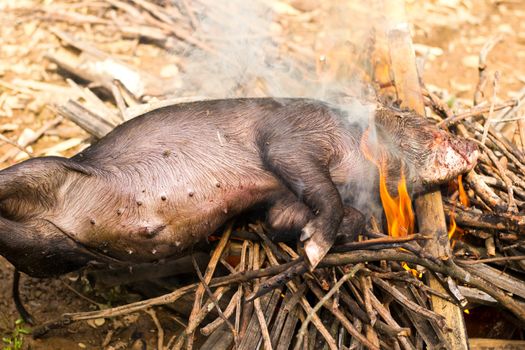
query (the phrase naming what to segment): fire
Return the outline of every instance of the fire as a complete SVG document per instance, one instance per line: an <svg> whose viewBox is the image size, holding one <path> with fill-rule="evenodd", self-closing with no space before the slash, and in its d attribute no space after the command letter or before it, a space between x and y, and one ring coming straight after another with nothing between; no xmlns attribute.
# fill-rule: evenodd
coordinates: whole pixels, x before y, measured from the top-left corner
<svg viewBox="0 0 525 350"><path fill-rule="evenodd" d="M417 271L416 269L410 268L406 262L402 262L401 266L407 271L411 273L414 277L420 278L422 277L422 273Z"/></svg>
<svg viewBox="0 0 525 350"><path fill-rule="evenodd" d="M378 167L380 179L380 196L387 221L388 231L389 236L394 237L403 237L414 233L414 225L415 219L409 194L407 189L406 180L403 169L401 169L401 178L398 183L398 196L392 197L389 192L386 183L387 169L385 156L381 151L377 161L368 147L369 128L363 134L360 144L363 155Z"/></svg>
<svg viewBox="0 0 525 350"><path fill-rule="evenodd" d="M470 206L469 200L465 190L464 189L462 181L462 175L459 175L458 178L458 189L460 202L463 206L468 207Z"/></svg>
<svg viewBox="0 0 525 350"><path fill-rule="evenodd" d="M361 150L365 157L377 166L379 170L380 183L379 186L380 196L387 221L388 231L389 236L394 237L403 237L414 233L414 228L415 218L409 194L407 189L406 180L403 169L401 169L401 177L398 183L398 196L392 197L389 192L386 183L387 171L385 155L380 153L379 157L380 161L377 161L368 148L367 142L369 134L368 128L363 134L361 141ZM421 278L422 274L415 269L411 268L406 262L402 262L401 266L415 277Z"/></svg>
<svg viewBox="0 0 525 350"><path fill-rule="evenodd" d="M449 222L448 237L451 241L455 234L458 233L460 237L464 232L461 228L457 227L455 219L455 210L456 206L454 205L452 210L449 215ZM457 179L457 187L459 196L459 200L462 205L469 208L470 205L468 197L463 185L462 180L462 175L459 175ZM455 245L455 239L452 243L452 247Z"/></svg>
<svg viewBox="0 0 525 350"><path fill-rule="evenodd" d="M455 213L453 210L450 214L450 226L448 232L448 236L449 240L452 239L457 227L457 225L455 221Z"/></svg>
<svg viewBox="0 0 525 350"><path fill-rule="evenodd" d="M403 237L414 233L414 224L415 220L410 197L407 189L405 176L403 171L401 171L401 178L398 184L398 196L394 198L389 194L386 184L386 168L383 163L379 170L380 178L380 195L387 221L388 232L391 237Z"/></svg>

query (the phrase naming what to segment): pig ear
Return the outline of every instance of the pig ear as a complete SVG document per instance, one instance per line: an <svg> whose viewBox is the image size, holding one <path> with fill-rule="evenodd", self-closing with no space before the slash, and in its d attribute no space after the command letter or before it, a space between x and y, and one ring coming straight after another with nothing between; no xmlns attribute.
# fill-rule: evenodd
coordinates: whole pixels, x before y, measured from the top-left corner
<svg viewBox="0 0 525 350"><path fill-rule="evenodd" d="M68 158L58 158L57 156L57 161L66 169L72 171L83 174L83 175L90 176L94 175L94 172L92 168Z"/></svg>
<svg viewBox="0 0 525 350"><path fill-rule="evenodd" d="M34 277L46 277L55 276L81 268L90 262L96 260L96 255L92 253L81 245L61 232L54 226L44 220L20 223L1 217L0 218L0 253L19 270Z"/></svg>

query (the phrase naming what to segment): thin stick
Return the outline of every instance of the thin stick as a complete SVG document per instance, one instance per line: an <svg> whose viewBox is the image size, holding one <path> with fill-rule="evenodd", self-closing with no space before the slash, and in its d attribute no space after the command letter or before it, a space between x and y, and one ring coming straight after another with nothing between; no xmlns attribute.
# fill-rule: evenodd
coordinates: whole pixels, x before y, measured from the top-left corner
<svg viewBox="0 0 525 350"><path fill-rule="evenodd" d="M522 118L525 118L525 115L521 115L523 116L518 120L518 126L521 144L521 151L524 152L525 150L525 120Z"/></svg>
<svg viewBox="0 0 525 350"><path fill-rule="evenodd" d="M490 106L489 114L485 122L482 139L481 138L481 142L484 146L488 133L489 129L491 125L491 121L493 117L494 110L494 106L498 89L499 73L497 70L494 74L493 85L493 93Z"/></svg>
<svg viewBox="0 0 525 350"><path fill-rule="evenodd" d="M295 346L295 350L299 350L302 343L307 328L313 316L341 287L347 280L354 277L357 272L365 265L362 264L355 264L349 272L342 277L329 291L324 297L319 300L319 301L308 314L301 326L297 336L297 341Z"/></svg>
<svg viewBox="0 0 525 350"><path fill-rule="evenodd" d="M163 340L164 342L164 331L162 326L160 322L157 317L156 312L152 309L147 309L143 311L148 314L152 319L157 329L158 334L157 349L162 350L164 349Z"/></svg>
<svg viewBox="0 0 525 350"><path fill-rule="evenodd" d="M34 154L25 147L21 145L17 142L13 141L1 134L0 135L0 140L1 140L17 148L21 151L25 153L30 157L34 157Z"/></svg>
<svg viewBox="0 0 525 350"><path fill-rule="evenodd" d="M166 346L166 349L168 350L172 350L173 348L174 343L177 338L177 334L176 334L172 336L169 340Z"/></svg>
<svg viewBox="0 0 525 350"><path fill-rule="evenodd" d="M365 249L375 245L386 245L400 243L410 242L416 240L427 240L431 239L431 235L417 234L413 234L403 237L397 237L395 238L388 236L378 238L374 238L363 241L354 242L346 243L335 246L331 249L331 252L340 252L353 250L358 249Z"/></svg>
<svg viewBox="0 0 525 350"><path fill-rule="evenodd" d="M489 258L474 260L456 260L463 265L471 265L483 263L498 262L516 261L525 260L525 255L520 256L501 257L497 257Z"/></svg>
<svg viewBox="0 0 525 350"><path fill-rule="evenodd" d="M367 276L361 275L359 279L360 284L364 295L364 304L366 312L370 319L370 325L373 327L377 320L377 314L374 310L371 304L370 298L370 294L374 293L372 288L373 288L371 280L369 276Z"/></svg>
<svg viewBox="0 0 525 350"><path fill-rule="evenodd" d="M64 285L62 286L64 286L72 292L81 298L98 307L101 307L102 305L93 300L79 292L62 280L59 281Z"/></svg>
<svg viewBox="0 0 525 350"><path fill-rule="evenodd" d="M102 348L106 348L110 343L115 332L115 330L111 329L107 332L107 333L101 345Z"/></svg>
<svg viewBox="0 0 525 350"><path fill-rule="evenodd" d="M207 268L202 282L196 290L194 304L189 319L189 323L185 333L187 337L188 349L192 349L193 339L193 334L198 325L196 316L199 312L201 306L203 295L214 273L216 267L228 242L234 224L230 222L223 234L218 244L213 253Z"/></svg>
<svg viewBox="0 0 525 350"><path fill-rule="evenodd" d="M483 88L485 87L487 75L486 72L487 64L486 66L487 57L490 52L503 38L503 34L498 34L486 42L480 52L479 57L478 71L479 77L478 83L476 89L474 96L474 106L480 103L483 96Z"/></svg>
<svg viewBox="0 0 525 350"><path fill-rule="evenodd" d="M234 327L228 319L224 314L218 304L218 302L210 288L204 278L195 259L192 253L192 262L195 270L198 277L205 289L209 297L216 309L219 315L227 325L232 333L236 347L238 347L238 336L236 331Z"/></svg>
<svg viewBox="0 0 525 350"><path fill-rule="evenodd" d="M241 318L243 309L242 308L242 297L237 302L235 321L235 329L241 339L243 335L241 332ZM239 266L239 272L244 272L246 268L246 259L249 243L246 239L243 243L241 251L241 256ZM243 284L239 284L238 291L242 296L244 292Z"/></svg>
<svg viewBox="0 0 525 350"><path fill-rule="evenodd" d="M261 306L260 302L260 298L254 299L254 307L255 311L260 327L263 340L264 348L266 350L272 350L271 340L268 329L263 312ZM260 268L259 262L259 258L260 246L257 242L254 246L254 269L256 270ZM256 286L253 288L256 289L259 281L256 281Z"/></svg>
<svg viewBox="0 0 525 350"><path fill-rule="evenodd" d="M242 290L238 289L231 299L228 305L223 313L226 318L228 318L232 315L236 308L239 300L241 299L242 294ZM200 330L201 334L208 336L212 333L224 323L224 318L220 316L218 318L211 322Z"/></svg>
<svg viewBox="0 0 525 350"><path fill-rule="evenodd" d="M119 85L117 85L114 80L111 86L111 91L117 106L120 113L120 118L123 122L124 121L128 120L126 112L127 110L126 104L120 89L119 90Z"/></svg>

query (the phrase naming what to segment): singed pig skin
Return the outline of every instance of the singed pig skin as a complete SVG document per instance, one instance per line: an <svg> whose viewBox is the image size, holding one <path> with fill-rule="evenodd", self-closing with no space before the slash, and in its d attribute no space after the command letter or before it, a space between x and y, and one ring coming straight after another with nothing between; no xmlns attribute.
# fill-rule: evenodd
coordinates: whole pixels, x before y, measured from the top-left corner
<svg viewBox="0 0 525 350"><path fill-rule="evenodd" d="M249 209L259 208L267 210L269 227L279 231L300 230L309 262L314 267L330 248L340 228L345 212L356 218L355 210L342 204L350 202L365 178L377 173L375 166L363 153L363 145L370 154L387 156L390 184L396 184L402 166L413 184L440 183L451 179L473 167L477 157L476 147L470 142L450 135L411 113L379 107L371 133L362 134L369 124L359 122L349 113L317 100L254 98L191 102L161 108L124 123L93 145L72 158L46 157L31 159L3 170L0 174L0 253L22 271L35 276L55 275L79 268L90 261L107 262L145 262L179 256L233 217Z"/></svg>

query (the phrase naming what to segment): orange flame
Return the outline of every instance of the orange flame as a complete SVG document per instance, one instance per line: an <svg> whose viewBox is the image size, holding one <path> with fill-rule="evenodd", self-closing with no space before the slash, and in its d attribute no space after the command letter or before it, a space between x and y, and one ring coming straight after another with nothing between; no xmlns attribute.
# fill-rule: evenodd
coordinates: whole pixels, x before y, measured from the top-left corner
<svg viewBox="0 0 525 350"><path fill-rule="evenodd" d="M463 206L468 207L470 206L469 200L466 192L463 185L462 180L462 175L459 175L457 180L458 182L458 189L460 202Z"/></svg>
<svg viewBox="0 0 525 350"><path fill-rule="evenodd" d="M386 183L387 171L385 155L380 152L378 162L368 148L368 143L369 129L364 131L360 144L363 155L378 167L379 171L380 182L379 186L381 200L387 221L388 231L389 236L394 237L403 237L414 233L414 228L415 218L406 184L406 180L403 169L401 169L401 177L398 183L398 197L392 197L389 192ZM414 277L421 278L422 274L415 269L412 269L405 261L400 264L405 270L411 273Z"/></svg>
<svg viewBox="0 0 525 350"><path fill-rule="evenodd" d="M464 231L457 226L455 219L455 211L456 207L454 203L453 208L449 215L449 223L448 236L449 240L453 240L452 239L457 232L459 236L455 238L459 239L464 232ZM462 205L466 207L470 206L468 196L464 188L462 181L462 175L459 175L457 179L457 185L459 197L459 200ZM455 239L451 244L453 248L455 244Z"/></svg>
<svg viewBox="0 0 525 350"><path fill-rule="evenodd" d="M416 269L410 268L408 264L406 262L402 262L401 266L407 271L411 273L414 277L420 278L422 277L422 273L417 271Z"/></svg>
<svg viewBox="0 0 525 350"><path fill-rule="evenodd" d="M456 230L457 226L456 222L455 221L455 212L454 210L450 212L450 218L449 216L450 221L449 225L448 236L449 240L451 240ZM455 210L455 207L454 208Z"/></svg>
<svg viewBox="0 0 525 350"><path fill-rule="evenodd" d="M414 214L412 209L411 200L407 189L405 176L403 171L401 171L401 178L398 184L398 196L394 198L389 194L386 184L386 178L384 169L386 168L384 165L380 167L380 195L387 221L388 232L391 237L403 237L412 234L414 231Z"/></svg>
<svg viewBox="0 0 525 350"><path fill-rule="evenodd" d="M394 237L403 237L414 233L414 224L415 220L410 197L407 190L406 181L403 169L401 169L401 178L398 184L398 196L392 197L389 192L386 183L387 171L385 155L381 153L378 157L381 160L377 161L368 148L368 144L369 130L367 129L363 134L360 144L363 155L378 167L380 179L380 196L387 221L388 231L389 236Z"/></svg>

